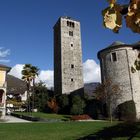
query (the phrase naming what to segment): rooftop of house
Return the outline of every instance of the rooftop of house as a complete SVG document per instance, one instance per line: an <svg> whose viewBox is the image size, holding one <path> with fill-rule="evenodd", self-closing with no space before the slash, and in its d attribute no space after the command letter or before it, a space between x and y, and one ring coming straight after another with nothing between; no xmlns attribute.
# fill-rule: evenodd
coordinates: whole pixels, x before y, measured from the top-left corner
<svg viewBox="0 0 140 140"><path fill-rule="evenodd" d="M8 66L1 64L0 65L0 70L4 70L8 72L9 72L11 68Z"/></svg>

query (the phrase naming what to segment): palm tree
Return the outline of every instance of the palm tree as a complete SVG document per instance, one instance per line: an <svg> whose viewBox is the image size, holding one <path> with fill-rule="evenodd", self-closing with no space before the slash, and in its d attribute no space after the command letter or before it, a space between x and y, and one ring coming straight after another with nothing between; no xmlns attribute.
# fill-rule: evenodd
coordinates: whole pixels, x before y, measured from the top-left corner
<svg viewBox="0 0 140 140"><path fill-rule="evenodd" d="M38 76L39 69L37 68L39 67L33 66L31 68L32 80L33 86L32 90L33 88L32 94L32 98L33 96L32 101L32 109L34 109L34 101L35 91L34 93L35 85L35 80L36 76Z"/></svg>
<svg viewBox="0 0 140 140"><path fill-rule="evenodd" d="M38 77L38 73L39 69L35 66L30 65L32 64L25 64L22 71L22 76L23 74L22 79L26 82L27 86L27 102L28 100L27 107L27 111L29 112L31 110L30 105L30 91L32 90L31 87L31 83L33 83L33 94L32 92L33 96L33 108L34 106L34 93L35 79L37 75Z"/></svg>

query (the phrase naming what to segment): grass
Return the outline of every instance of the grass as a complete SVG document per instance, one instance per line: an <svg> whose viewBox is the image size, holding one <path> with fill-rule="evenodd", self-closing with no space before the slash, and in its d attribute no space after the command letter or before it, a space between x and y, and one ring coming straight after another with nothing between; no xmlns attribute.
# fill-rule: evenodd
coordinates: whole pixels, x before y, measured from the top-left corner
<svg viewBox="0 0 140 140"><path fill-rule="evenodd" d="M24 115L28 115L26 116L31 115L32 115L32 116L41 118L46 119L52 119L65 120L65 121L70 119L71 116L70 115L66 115L54 114L45 113L37 112L33 112L29 114L30 113L24 112L16 112L16 114Z"/></svg>
<svg viewBox="0 0 140 140"><path fill-rule="evenodd" d="M132 123L122 123L115 122L111 123L106 121L84 122L74 122L66 121L68 122L63 122L43 123L39 123L41 122L35 123L13 123L9 124L5 123L0 123L0 140L51 140L140 140L140 122ZM47 114L46 114L37 112L39 113L33 113L32 115L37 117L51 119L62 119L60 120L71 117L68 115ZM27 115L27 113L23 113L21 114Z"/></svg>
<svg viewBox="0 0 140 140"><path fill-rule="evenodd" d="M91 134L92 133L96 133L106 127L111 125L109 122L63 122L59 123L10 123L12 124L6 123L1 123L0 126L0 139L3 140L73 140L83 138ZM111 124L113 125L115 124Z"/></svg>
<svg viewBox="0 0 140 140"><path fill-rule="evenodd" d="M140 140L140 123L121 123L113 122L112 124L109 122L101 121L99 122L65 122L45 123L0 123L0 140Z"/></svg>

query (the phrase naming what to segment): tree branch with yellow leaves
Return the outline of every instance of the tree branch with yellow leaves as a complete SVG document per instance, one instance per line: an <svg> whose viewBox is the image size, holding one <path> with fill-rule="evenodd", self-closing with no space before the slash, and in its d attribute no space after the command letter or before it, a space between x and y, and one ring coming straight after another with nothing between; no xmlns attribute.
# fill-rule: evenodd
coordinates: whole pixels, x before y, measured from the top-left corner
<svg viewBox="0 0 140 140"><path fill-rule="evenodd" d="M122 21L124 17L126 24L126 26L129 28L135 33L140 33L140 0L129 0L131 1L127 4L121 5L117 3L117 0L107 0L109 4L109 6L102 11L103 19L103 24L105 28L108 28L112 30L113 32L118 33L120 29L122 26Z"/></svg>

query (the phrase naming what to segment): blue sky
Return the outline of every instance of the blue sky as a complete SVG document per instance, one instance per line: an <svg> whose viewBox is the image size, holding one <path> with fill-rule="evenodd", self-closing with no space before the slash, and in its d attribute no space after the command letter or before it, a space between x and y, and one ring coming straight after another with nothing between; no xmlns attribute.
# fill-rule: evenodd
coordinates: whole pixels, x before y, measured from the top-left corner
<svg viewBox="0 0 140 140"><path fill-rule="evenodd" d="M125 43L134 43L139 41L139 34L132 33L130 29L126 29L124 22L123 27L119 34L115 34L110 30L104 28L102 24L102 18L101 13L102 9L106 8L108 4L105 0L45 0L0 0L0 48L4 47L5 50L9 49L10 53L6 59L10 60L10 63L3 63L12 67L17 64L21 64L30 63L37 66L42 70L46 70L48 69L53 70L53 27L56 22L60 16L69 16L81 22L82 43L83 57L83 62L89 59L92 59L99 63L97 57L97 52L102 49L106 47L115 41L121 41ZM117 0L120 1L122 2L122 0Z"/></svg>

